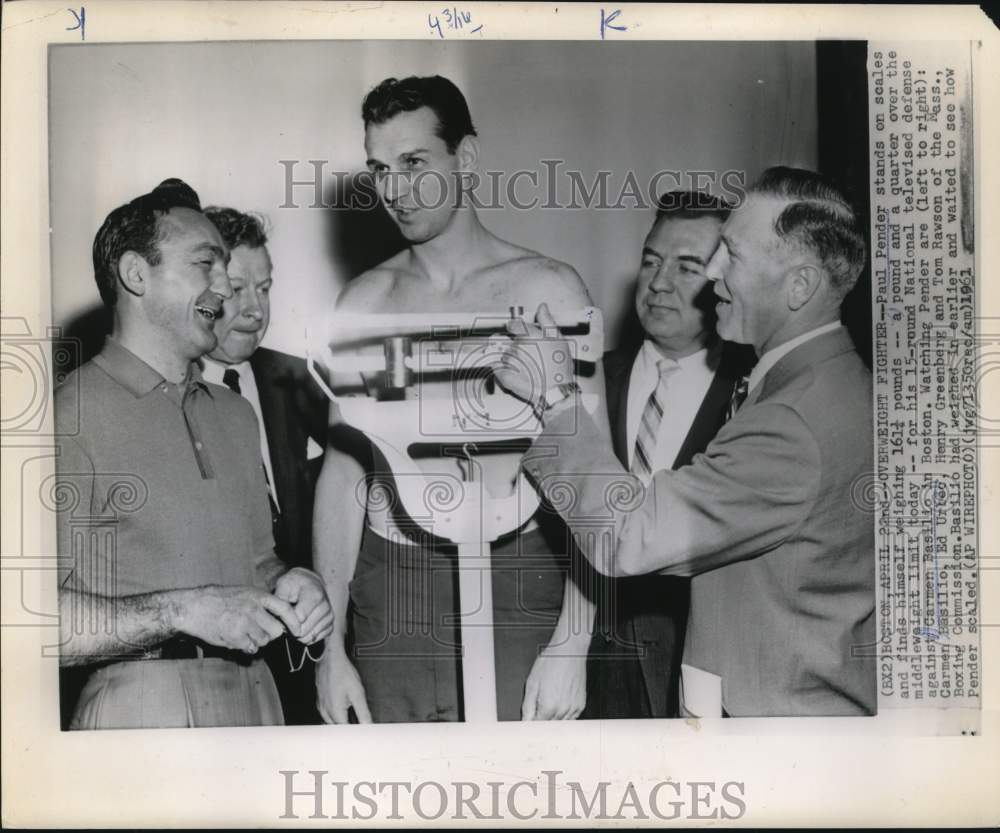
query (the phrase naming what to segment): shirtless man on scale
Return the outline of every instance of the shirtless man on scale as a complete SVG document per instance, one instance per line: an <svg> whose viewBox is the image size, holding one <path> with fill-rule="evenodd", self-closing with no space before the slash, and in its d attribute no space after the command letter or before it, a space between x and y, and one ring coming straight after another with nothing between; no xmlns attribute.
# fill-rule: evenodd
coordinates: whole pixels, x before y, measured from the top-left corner
<svg viewBox="0 0 1000 833"><path fill-rule="evenodd" d="M376 512L370 494L367 508L351 496L365 495L367 443L357 444L358 432L335 429L316 491L314 545L316 570L323 576L335 613L335 627L317 671L318 708L327 722L348 722L350 708L359 722L414 722L461 719L461 655L454 626L443 624L456 613L454 549L429 535L402 530L386 512ZM480 148L463 94L447 78L387 79L370 92L363 104L366 155L383 204L410 244L408 248L352 281L338 298L337 312L378 313L505 312L512 305L534 310L545 300L556 314L576 312L591 303L586 289L574 268L498 238L482 225L473 206L466 204L462 177L478 169ZM498 711L499 719L575 719L585 706L585 668L594 610L569 567L566 531L550 513L540 512L523 527L492 544ZM477 456L486 490L498 497L511 493L520 454L505 453ZM435 457L416 460L425 472L460 474L459 461ZM421 396L450 396L451 383L430 383L421 386ZM580 382L585 390L597 390L597 374Z"/></svg>

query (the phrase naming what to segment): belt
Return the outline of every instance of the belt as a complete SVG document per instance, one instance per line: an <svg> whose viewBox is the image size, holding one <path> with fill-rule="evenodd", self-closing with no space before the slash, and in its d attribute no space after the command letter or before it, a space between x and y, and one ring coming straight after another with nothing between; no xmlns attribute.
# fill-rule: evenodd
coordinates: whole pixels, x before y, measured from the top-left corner
<svg viewBox="0 0 1000 833"><path fill-rule="evenodd" d="M255 656L243 652L216 646L198 640L185 637L175 637L152 648L137 658L142 661L218 658L244 665L249 665L255 660Z"/></svg>
<svg viewBox="0 0 1000 833"><path fill-rule="evenodd" d="M402 528L385 512L374 513L368 511L366 528L376 535L388 541L407 543L414 546L421 546L421 542ZM537 518L533 516L521 526L507 532L491 543L491 547L495 548L511 540L520 535L525 535L540 528ZM446 539L440 539L440 547L456 546ZM433 537L433 533L428 533L421 528L417 534Z"/></svg>

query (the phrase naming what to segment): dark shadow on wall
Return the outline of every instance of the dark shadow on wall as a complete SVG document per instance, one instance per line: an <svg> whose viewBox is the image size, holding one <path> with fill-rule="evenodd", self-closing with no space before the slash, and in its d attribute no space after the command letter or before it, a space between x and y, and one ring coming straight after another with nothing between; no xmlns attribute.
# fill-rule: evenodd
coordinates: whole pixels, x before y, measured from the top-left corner
<svg viewBox="0 0 1000 833"><path fill-rule="evenodd" d="M327 253L335 265L336 270L349 281L401 251L407 244L396 225L381 205L371 179L365 172L349 178L336 178L328 186L325 193Z"/></svg>
<svg viewBox="0 0 1000 833"><path fill-rule="evenodd" d="M843 190L855 209L861 222L866 241L870 247L869 136L867 69L867 41L862 41L817 42L818 159L820 171L831 179ZM842 305L842 318L854 341L859 353L870 368L872 363L872 321L870 256L855 287L848 295Z"/></svg>
<svg viewBox="0 0 1000 833"><path fill-rule="evenodd" d="M76 316L63 326L58 334L53 336L53 377L57 384L70 372L91 359L101 350L105 339L112 327L112 313L102 303ZM60 725L62 730L67 730L75 707L84 686L94 667L59 668L60 699Z"/></svg>
<svg viewBox="0 0 1000 833"><path fill-rule="evenodd" d="M65 351L60 352L54 349L53 354L67 357L67 361L56 365L57 375L66 373L87 362L100 352L106 337L112 331L112 315L110 310L102 304L76 316L63 326L58 336L54 338L54 347L66 347Z"/></svg>

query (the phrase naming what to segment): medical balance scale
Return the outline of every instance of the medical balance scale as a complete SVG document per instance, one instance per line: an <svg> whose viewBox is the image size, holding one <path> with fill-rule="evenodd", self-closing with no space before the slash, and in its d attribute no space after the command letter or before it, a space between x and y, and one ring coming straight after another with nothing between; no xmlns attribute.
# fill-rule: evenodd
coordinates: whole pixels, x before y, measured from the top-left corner
<svg viewBox="0 0 1000 833"><path fill-rule="evenodd" d="M387 460L403 510L426 531L458 546L458 620L461 643L465 722L488 723L497 721L492 598L491 543L523 525L539 507L539 495L521 470L510 495L495 498L486 490L473 455L489 445L537 437L543 427L531 407L494 384L489 371L504 348L497 336L506 334L509 320L523 318L523 307L511 307L507 313L422 313L376 314L332 313L307 336L307 361L311 375L338 409L344 422L364 433ZM555 378L544 380L540 352L519 351L541 394L551 386L572 381L578 363L593 364L603 355L603 320L599 310L590 306L575 314L562 316L544 334L556 363ZM443 457L459 457L461 478L449 473L425 473L411 457L413 447L439 445ZM444 379L450 383L450 396L421 398L421 385ZM586 408L593 413L598 398L593 394L581 394ZM358 374L365 374L365 394L344 393L356 389ZM355 388L339 384L337 377L353 379Z"/></svg>

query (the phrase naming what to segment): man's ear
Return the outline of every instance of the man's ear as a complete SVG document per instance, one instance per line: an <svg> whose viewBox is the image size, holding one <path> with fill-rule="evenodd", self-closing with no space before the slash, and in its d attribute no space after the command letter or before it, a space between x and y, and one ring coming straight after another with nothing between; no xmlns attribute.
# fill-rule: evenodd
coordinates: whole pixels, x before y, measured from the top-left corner
<svg viewBox="0 0 1000 833"><path fill-rule="evenodd" d="M788 305L790 309L797 310L801 308L812 299L825 280L823 270L811 263L803 263L797 265L790 270L788 277Z"/></svg>
<svg viewBox="0 0 1000 833"><path fill-rule="evenodd" d="M480 145L477 137L471 135L467 135L462 138L457 147L455 153L459 160L460 167L464 171L473 171L478 169L480 157Z"/></svg>
<svg viewBox="0 0 1000 833"><path fill-rule="evenodd" d="M119 260L118 269L119 280L124 289L132 295L141 296L145 294L148 285L149 273L149 265L145 258L133 251L126 251Z"/></svg>

